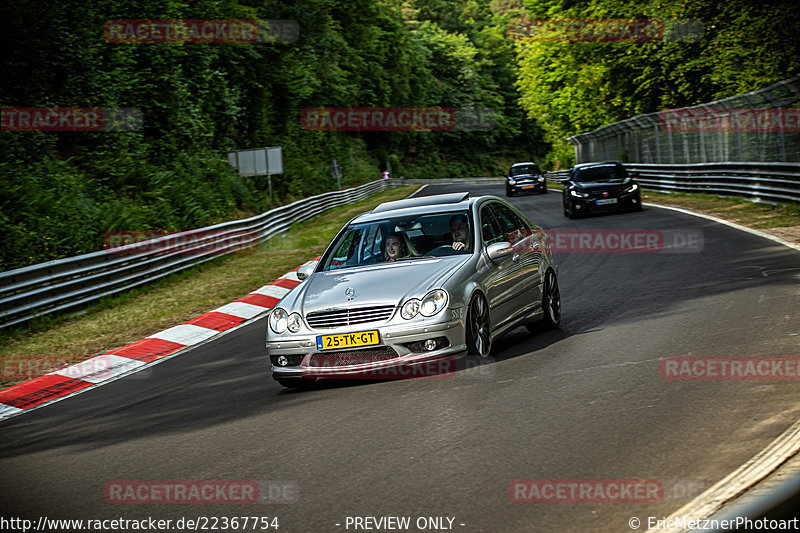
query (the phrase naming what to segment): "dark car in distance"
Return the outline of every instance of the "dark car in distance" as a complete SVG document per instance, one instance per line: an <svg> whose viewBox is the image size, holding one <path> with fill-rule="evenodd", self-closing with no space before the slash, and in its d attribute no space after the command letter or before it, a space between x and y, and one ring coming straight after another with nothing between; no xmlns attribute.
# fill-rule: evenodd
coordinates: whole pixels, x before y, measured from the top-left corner
<svg viewBox="0 0 800 533"><path fill-rule="evenodd" d="M504 175L506 179L506 196L510 197L514 196L518 193L532 193L534 192L543 194L547 192L546 182L539 167L535 163L529 162L523 162L512 165L508 173Z"/></svg>
<svg viewBox="0 0 800 533"><path fill-rule="evenodd" d="M577 164L571 169L568 179L563 181L563 203L564 215L569 218L574 218L578 216L605 212L633 210L638 211L642 209L640 187L626 169L622 163L613 161Z"/></svg>

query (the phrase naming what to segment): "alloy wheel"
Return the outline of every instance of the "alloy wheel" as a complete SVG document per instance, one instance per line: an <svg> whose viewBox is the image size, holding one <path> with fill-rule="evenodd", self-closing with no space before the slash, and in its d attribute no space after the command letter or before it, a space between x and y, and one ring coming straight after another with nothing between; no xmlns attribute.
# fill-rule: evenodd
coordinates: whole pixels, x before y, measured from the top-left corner
<svg viewBox="0 0 800 533"><path fill-rule="evenodd" d="M491 331L489 317L488 305L483 296L479 294L474 297L470 305L468 320L468 350L471 355L478 355L485 358L489 356L491 349Z"/></svg>

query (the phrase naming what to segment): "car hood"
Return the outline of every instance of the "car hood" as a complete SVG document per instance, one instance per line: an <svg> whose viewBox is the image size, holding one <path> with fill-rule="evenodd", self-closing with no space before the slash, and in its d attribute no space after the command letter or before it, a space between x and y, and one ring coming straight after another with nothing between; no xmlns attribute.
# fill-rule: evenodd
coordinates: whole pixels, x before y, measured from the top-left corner
<svg viewBox="0 0 800 533"><path fill-rule="evenodd" d="M536 174L519 174L517 175L508 176L512 179L518 180L519 179L530 179L537 178L540 176Z"/></svg>
<svg viewBox="0 0 800 533"><path fill-rule="evenodd" d="M442 287L445 281L467 262L471 256L467 255L422 259L394 264L386 264L314 273L281 300L280 306L290 311L298 311L304 315L316 311L334 308L380 305L396 305L406 298L423 297L429 290ZM344 292L352 288L355 292L350 301Z"/></svg>
<svg viewBox="0 0 800 533"><path fill-rule="evenodd" d="M587 189L587 190L616 188L629 185L632 181L629 177L624 179L616 179L603 181L581 182L575 182L575 186L582 189Z"/></svg>

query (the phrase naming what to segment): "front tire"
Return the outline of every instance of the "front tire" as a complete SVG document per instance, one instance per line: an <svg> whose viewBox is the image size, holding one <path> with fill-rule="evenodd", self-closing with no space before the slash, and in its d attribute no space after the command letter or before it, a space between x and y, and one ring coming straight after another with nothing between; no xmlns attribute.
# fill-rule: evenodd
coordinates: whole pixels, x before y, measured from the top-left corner
<svg viewBox="0 0 800 533"><path fill-rule="evenodd" d="M489 318L489 310L488 305L485 299L481 294L478 294L471 300L467 317L467 329L466 333L467 351L469 355L476 355L484 358L489 357L491 350L491 330Z"/></svg>
<svg viewBox="0 0 800 533"><path fill-rule="evenodd" d="M556 275L552 270L548 270L545 277L542 294L542 308L543 312L542 325L547 329L556 329L560 326L561 318L561 307L560 292Z"/></svg>
<svg viewBox="0 0 800 533"><path fill-rule="evenodd" d="M571 208L568 200L565 204L564 209L564 216L570 219L574 219L577 216Z"/></svg>

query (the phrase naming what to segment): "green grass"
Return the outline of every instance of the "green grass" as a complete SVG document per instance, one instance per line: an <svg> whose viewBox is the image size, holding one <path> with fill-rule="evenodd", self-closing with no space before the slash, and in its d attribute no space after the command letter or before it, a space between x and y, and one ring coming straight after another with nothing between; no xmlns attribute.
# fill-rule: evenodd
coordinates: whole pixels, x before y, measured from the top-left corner
<svg viewBox="0 0 800 533"><path fill-rule="evenodd" d="M776 205L752 202L740 197L721 198L714 195L678 193L674 194L667 194L648 191L643 191L642 199L646 202L682 207L714 215L753 228L764 229L795 226L800 225L800 205L791 204L785 205Z"/></svg>

